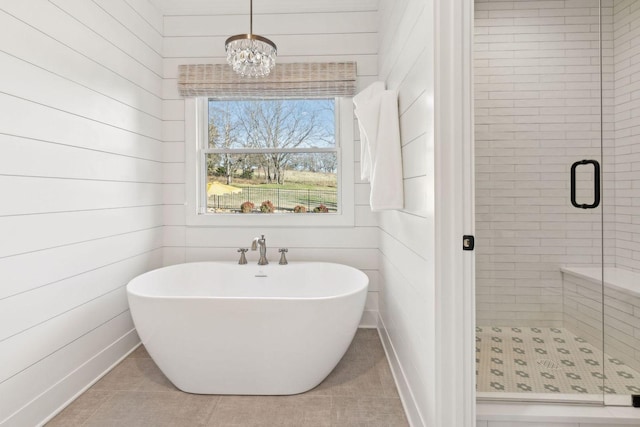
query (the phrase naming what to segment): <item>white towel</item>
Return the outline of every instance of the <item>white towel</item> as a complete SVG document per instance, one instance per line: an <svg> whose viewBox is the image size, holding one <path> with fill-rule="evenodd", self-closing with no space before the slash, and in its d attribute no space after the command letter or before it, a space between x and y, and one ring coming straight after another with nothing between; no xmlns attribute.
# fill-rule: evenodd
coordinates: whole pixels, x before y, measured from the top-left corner
<svg viewBox="0 0 640 427"><path fill-rule="evenodd" d="M353 100L356 107L355 112L359 124L361 145L361 178L371 183L370 204L372 211L403 209L403 183L400 136L397 103L397 92L384 89L384 82L375 82L355 96Z"/></svg>
<svg viewBox="0 0 640 427"><path fill-rule="evenodd" d="M355 107L355 114L358 119L358 124L360 133L361 149L361 179L370 183L372 162L370 154L369 141L374 141L377 139L379 108L379 102L377 100L385 89L385 82L378 81L373 83L356 95L353 99Z"/></svg>

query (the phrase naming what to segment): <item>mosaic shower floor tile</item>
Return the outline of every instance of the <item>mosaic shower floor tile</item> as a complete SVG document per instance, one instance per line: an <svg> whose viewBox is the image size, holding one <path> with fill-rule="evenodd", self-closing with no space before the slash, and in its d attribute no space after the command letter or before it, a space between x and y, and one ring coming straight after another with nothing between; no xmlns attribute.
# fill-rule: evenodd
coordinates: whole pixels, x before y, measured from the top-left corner
<svg viewBox="0 0 640 427"><path fill-rule="evenodd" d="M617 359L604 355L607 363L603 363L603 353L583 339L562 328L501 327L481 326L476 328L476 363L477 391L481 392L589 394L640 394L640 374Z"/></svg>

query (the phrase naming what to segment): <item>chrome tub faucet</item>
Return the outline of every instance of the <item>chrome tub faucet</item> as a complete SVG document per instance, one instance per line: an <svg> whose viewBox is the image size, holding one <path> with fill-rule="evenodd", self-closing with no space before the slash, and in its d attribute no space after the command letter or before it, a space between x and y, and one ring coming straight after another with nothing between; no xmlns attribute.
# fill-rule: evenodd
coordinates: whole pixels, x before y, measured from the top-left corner
<svg viewBox="0 0 640 427"><path fill-rule="evenodd" d="M251 246L251 250L253 251L257 250L258 244L260 251L260 257L257 265L266 265L269 263L266 257L266 240L263 234L261 237L256 237L253 241Z"/></svg>
<svg viewBox="0 0 640 427"><path fill-rule="evenodd" d="M285 255L288 251L288 249L284 248L279 249L279 251L281 254L279 265L287 265L288 263L288 262Z"/></svg>
<svg viewBox="0 0 640 427"><path fill-rule="evenodd" d="M247 260L245 254L248 250L248 248L239 248L237 252L241 254L240 257L238 264L243 265L247 264Z"/></svg>

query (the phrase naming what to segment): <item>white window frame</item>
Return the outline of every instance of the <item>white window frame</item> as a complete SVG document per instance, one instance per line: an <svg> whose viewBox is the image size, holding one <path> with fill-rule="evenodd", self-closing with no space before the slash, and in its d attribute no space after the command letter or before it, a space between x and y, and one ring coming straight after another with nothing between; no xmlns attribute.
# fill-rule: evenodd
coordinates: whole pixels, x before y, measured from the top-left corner
<svg viewBox="0 0 640 427"><path fill-rule="evenodd" d="M338 163L338 201L339 211L335 213L292 213L282 214L252 213L245 214L233 213L206 213L206 203L205 190L206 180L205 153L209 151L206 147L208 123L207 111L208 97L197 97L185 99L185 120L186 224L190 226L233 226L256 227L260 226L277 227L294 227L325 226L329 227L354 226L355 201L354 196L354 125L353 104L351 98L336 98L336 143Z"/></svg>

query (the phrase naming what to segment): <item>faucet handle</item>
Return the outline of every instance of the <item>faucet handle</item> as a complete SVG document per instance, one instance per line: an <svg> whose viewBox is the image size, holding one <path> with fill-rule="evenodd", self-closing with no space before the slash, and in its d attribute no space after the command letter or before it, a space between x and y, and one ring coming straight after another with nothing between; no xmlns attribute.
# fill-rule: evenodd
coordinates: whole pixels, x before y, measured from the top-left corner
<svg viewBox="0 0 640 427"><path fill-rule="evenodd" d="M238 264L242 265L247 264L247 260L245 254L248 250L248 248L240 248L236 251L239 253L241 253L240 258L238 262Z"/></svg>
<svg viewBox="0 0 640 427"><path fill-rule="evenodd" d="M281 254L280 260L279 263L281 265L287 265L288 263L288 262L285 255L288 251L288 249L286 248L282 248L278 250Z"/></svg>

